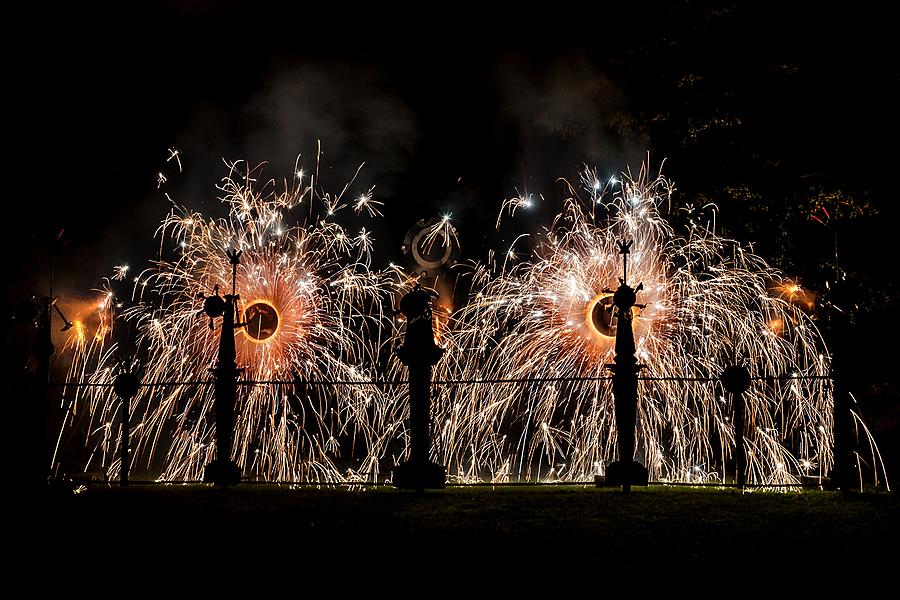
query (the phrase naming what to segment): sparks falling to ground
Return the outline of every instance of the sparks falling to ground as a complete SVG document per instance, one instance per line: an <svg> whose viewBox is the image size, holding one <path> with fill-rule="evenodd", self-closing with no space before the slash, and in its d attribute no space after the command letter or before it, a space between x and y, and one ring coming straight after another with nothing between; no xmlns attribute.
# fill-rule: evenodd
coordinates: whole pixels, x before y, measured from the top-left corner
<svg viewBox="0 0 900 600"><path fill-rule="evenodd" d="M679 208L670 183L643 170L637 176L602 180L588 170L555 220L538 234L522 236L489 263L470 264L470 295L463 307L436 309L437 340L449 350L436 369L433 431L435 459L447 465L451 481L585 481L600 473L614 457L616 434L610 374L617 320L610 297L623 270L616 241L634 241L628 265L628 283L643 283L634 318L638 361L644 365L638 403L637 458L647 466L652 479L691 482L723 482L733 470L735 439L732 399L716 379L726 365L745 364L756 379L745 396L748 481L757 484L790 484L827 475L832 465L832 397L829 356L809 311L815 298L737 243L714 232L715 207ZM229 216L216 219L175 207L158 229L161 244L175 255L134 276L127 266L116 267L113 280L133 280L133 295L120 303L106 290L98 304L96 332L78 324L70 341L75 351L69 380L108 386L120 370L139 367L144 384L132 407L132 460L162 480L197 480L214 453L213 385L209 385L220 332L199 314L198 292L230 292L231 266L225 253L230 247L243 250L236 283L244 328L237 333L237 364L243 371L237 406L234 457L246 478L282 481L383 481L408 452L405 370L391 353L403 334L391 306L417 279L393 264L381 271L371 268L372 237L364 227L354 233L337 224L335 214L349 206L361 218L382 215L372 187L352 199L319 191L300 167L279 192L273 182L258 185L259 171L237 162L219 188ZM85 469L117 476L120 402L107 386L70 389L66 430L81 432L90 453ZM449 213L424 230L424 251L456 241ZM504 201L496 226L531 207L536 198L529 194ZM136 329L136 351L126 356L113 340L114 322ZM669 219L685 223L677 231Z"/></svg>
<svg viewBox="0 0 900 600"><path fill-rule="evenodd" d="M442 388L434 432L440 457L459 480L589 480L615 458L616 436L612 387L606 365L613 363L616 318L610 298L624 269L615 241L634 240L627 273L630 284L643 283L634 316L637 359L644 365L638 403L637 458L647 466L652 479L695 482L723 481L735 447L732 400L715 379L727 364L745 363L753 376L771 379L755 382L746 395L749 482L774 484L795 483L803 476L824 476L832 466L832 390L828 380L830 361L816 325L789 297L769 291L772 287L798 292L775 270L735 242L717 236L713 230L714 208L707 206L706 218L685 212L686 231L677 233L661 213L674 205L671 183L642 171L637 177L601 181L594 170L584 173L582 198L574 188L562 214L542 234L532 260L524 259L513 244L493 268L476 264L472 273L476 290L468 304L455 314L449 334L442 338L450 350L438 378L474 381ZM529 381L479 383L497 378Z"/></svg>
<svg viewBox="0 0 900 600"><path fill-rule="evenodd" d="M261 171L237 162L218 188L229 215L218 220L175 207L157 230L162 245L174 248L175 256L134 277L134 292L119 320L137 328L138 359L144 384L132 405L132 446L136 463L159 468L161 480L197 480L214 453L213 387L208 369L214 365L220 333L199 311L198 292L230 293L232 269L225 252L232 247L243 251L235 285L241 297L238 316L247 325L236 333L237 359L245 382L278 380L297 384L241 385L237 407L234 457L245 476L268 480L353 480L359 471L376 476L392 428L379 422L383 395L372 387L348 385L310 386L301 382L352 382L369 380L379 342L380 320L388 289L378 273L369 271L371 236L364 228L354 234L330 218L342 205L342 197L318 193L297 168L297 176L279 193L271 181L259 187L256 180ZM70 424L79 412L88 415L87 443L92 452L85 470L101 470L114 477L118 470L118 400L107 387L83 387L70 404ZM70 376L76 380L102 384L111 382L121 365L121 349L109 344L108 327L86 344L83 333L75 336L76 357ZM369 190L354 206L375 216L379 205ZM329 215L314 218L312 203ZM126 277L127 267L116 267L116 278ZM99 307L105 315L109 304Z"/></svg>

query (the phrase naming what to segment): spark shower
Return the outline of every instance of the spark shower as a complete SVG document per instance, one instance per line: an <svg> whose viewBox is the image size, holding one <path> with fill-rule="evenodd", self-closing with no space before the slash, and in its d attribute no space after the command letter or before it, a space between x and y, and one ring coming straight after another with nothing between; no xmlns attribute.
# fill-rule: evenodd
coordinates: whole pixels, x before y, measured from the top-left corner
<svg viewBox="0 0 900 600"><path fill-rule="evenodd" d="M634 319L638 361L645 366L639 388L636 458L646 465L653 480L724 482L734 459L733 407L717 378L726 365L743 362L757 379L745 396L748 483L783 484L827 474L832 464L832 395L829 353L794 284L741 244L715 232L715 207L680 206L671 182L642 168L638 174L602 179L595 170L585 170L577 184L570 184L562 211L541 230L520 235L511 246L490 253L487 261L457 264L448 275L467 285L467 300L444 315L437 311L439 343L448 350L434 371L433 430L435 459L447 465L450 481L585 481L602 472L614 457L616 436L611 383L605 366L612 361L616 319L608 296L622 274L615 241L633 239L628 280L643 283ZM234 458L247 478L272 481L384 481L408 452L406 372L393 353L403 331L392 307L420 278L396 265L374 267L372 229L341 226L341 216L352 211L356 220L380 218L382 205L371 188L351 198L352 180L339 194L328 193L298 167L290 181L260 183L262 169L235 162L217 188L228 215L218 219L173 205L158 229L161 258L134 276L122 265L68 339L71 387L63 391L65 416L55 461L72 446L87 448L82 469L115 477L119 469L119 401L108 386L120 371L137 369L144 384L131 404L132 462L161 480L197 480L215 452L211 374L219 334L199 313L198 293L230 289L229 247L244 251L237 276L241 320L249 324L237 333L238 366L244 368L235 413ZM529 208L532 198L515 197L501 204L498 228ZM434 221L431 243L456 243L449 215ZM123 353L114 332L125 324L136 332L133 353ZM126 277L133 285L129 296L112 291Z"/></svg>

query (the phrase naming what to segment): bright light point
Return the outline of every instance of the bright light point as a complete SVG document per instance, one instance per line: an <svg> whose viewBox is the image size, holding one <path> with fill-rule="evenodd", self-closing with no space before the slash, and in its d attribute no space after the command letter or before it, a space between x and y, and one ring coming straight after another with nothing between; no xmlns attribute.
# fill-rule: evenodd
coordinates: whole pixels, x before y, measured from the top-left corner
<svg viewBox="0 0 900 600"><path fill-rule="evenodd" d="M114 271L113 280L124 280L127 275L129 269L129 265L118 265L114 267Z"/></svg>
<svg viewBox="0 0 900 600"><path fill-rule="evenodd" d="M180 151L171 147L169 150L170 155L166 160L166 162L170 162L173 158L176 160L179 172L182 172L182 166L180 158Z"/></svg>

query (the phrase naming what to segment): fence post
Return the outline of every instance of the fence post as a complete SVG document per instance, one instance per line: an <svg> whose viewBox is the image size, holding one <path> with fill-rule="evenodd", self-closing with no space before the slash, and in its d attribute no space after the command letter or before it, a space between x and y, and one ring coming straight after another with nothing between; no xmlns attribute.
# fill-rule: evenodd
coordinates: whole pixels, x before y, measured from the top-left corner
<svg viewBox="0 0 900 600"><path fill-rule="evenodd" d="M403 345L397 349L397 355L409 369L409 388L411 445L410 460L399 465L394 471L394 485L399 488L414 489L420 492L427 488L444 488L447 467L432 462L429 458L430 448L430 409L432 368L444 353L444 349L435 345L430 301L437 293L417 285L401 299L400 310L406 318L407 322Z"/></svg>
<svg viewBox="0 0 900 600"><path fill-rule="evenodd" d="M724 388L731 394L734 414L736 482L741 489L745 489L746 481L746 455L744 438L745 424L745 414L744 393L749 389L751 380L749 370L743 365L731 365L724 369L720 378Z"/></svg>
<svg viewBox="0 0 900 600"><path fill-rule="evenodd" d="M222 315L223 319L216 366L213 370L215 385L216 459L204 467L203 482L211 482L221 487L239 484L241 477L240 467L231 458L231 454L234 431L234 409L237 393L237 379L240 372L236 363L236 350L234 337L236 329L246 324L236 321L237 301L239 297L236 293L236 271L242 251L232 250L227 253L232 266L232 293L220 298L217 285L215 294L204 299L204 311L211 320Z"/></svg>
<svg viewBox="0 0 900 600"><path fill-rule="evenodd" d="M129 480L130 462L129 448L130 440L130 401L136 394L140 385L139 378L134 374L127 371L116 376L113 385L114 391L121 401L121 429L120 452L120 482L123 487L128 485Z"/></svg>
<svg viewBox="0 0 900 600"><path fill-rule="evenodd" d="M616 242L623 257L623 276L620 280L620 284L613 296L613 302L618 315L617 319L615 343L615 364L606 366L613 371L613 390L615 406L615 418L617 431L618 461L607 466L606 484L621 485L623 492L629 492L632 485L648 485L648 473L646 468L634 459L637 398L637 373L644 367L637 364L636 351L633 330L633 306L644 307L636 303L636 293L644 288L640 283L633 289L627 283L627 258L634 240L624 241Z"/></svg>

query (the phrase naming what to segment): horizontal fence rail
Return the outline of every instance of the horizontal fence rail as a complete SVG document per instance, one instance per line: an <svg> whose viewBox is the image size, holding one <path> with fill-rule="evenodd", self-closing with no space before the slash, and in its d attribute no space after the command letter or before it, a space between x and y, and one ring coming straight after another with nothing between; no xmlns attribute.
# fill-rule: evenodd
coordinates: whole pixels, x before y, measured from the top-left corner
<svg viewBox="0 0 900 600"><path fill-rule="evenodd" d="M540 383L602 381L613 381L613 376L581 377L571 377L459 379L433 380L432 385L482 385L516 383ZM409 382L404 379L380 380L239 380L235 383L240 386L273 385L321 386L353 385L368 386L389 386L404 385ZM826 380L833 380L832 375L808 375L784 374L751 376L751 381ZM644 376L638 377L638 381L673 381L696 382L721 382L721 377L712 377ZM204 380L139 382L139 387L167 387L191 385L215 385L214 379ZM111 382L100 383L94 382L52 382L48 385L59 387L78 387L112 388L115 384Z"/></svg>
<svg viewBox="0 0 900 600"><path fill-rule="evenodd" d="M822 489L825 483L820 481L808 481L784 484L754 484L748 483L741 486L736 483L656 481L651 481L646 485L657 487L671 487L749 489ZM278 481L243 479L242 484L265 486L276 486L311 488L352 488L356 487L377 488L394 488L394 483L386 481L323 482L309 481ZM470 483L446 482L445 487L462 489L475 487L488 488L519 487L597 487L596 481L510 481L508 482L474 482ZM201 480L170 480L130 479L128 484L143 486L155 485L170 486L209 485ZM77 484L99 486L119 486L119 481L112 479L80 479L71 477L53 481Z"/></svg>

